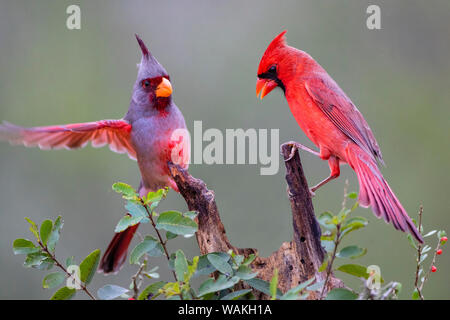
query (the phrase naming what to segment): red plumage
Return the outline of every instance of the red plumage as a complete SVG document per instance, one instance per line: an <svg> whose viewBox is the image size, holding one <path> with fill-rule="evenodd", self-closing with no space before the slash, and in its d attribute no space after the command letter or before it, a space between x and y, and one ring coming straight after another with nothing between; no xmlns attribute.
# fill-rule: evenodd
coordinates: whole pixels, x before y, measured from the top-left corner
<svg viewBox="0 0 450 320"><path fill-rule="evenodd" d="M300 127L314 144L319 147L320 151L317 155L324 160L328 160L331 172L330 176L311 189L314 191L339 175L339 163L348 163L357 174L360 186L359 201L361 206L370 206L378 218L383 217L386 222L391 223L398 230L410 232L419 242L423 242L423 238L383 177L378 167L377 162L383 163L382 155L377 142L370 128L360 112L337 84L319 64L307 53L287 45L285 39L285 30L270 43L261 60L258 68L257 95L261 94L261 99L276 87L282 87L291 111Z"/></svg>
<svg viewBox="0 0 450 320"><path fill-rule="evenodd" d="M161 188L168 187L178 191L175 183L170 176L167 163L171 161L187 168L190 154L189 139L183 115L173 101L172 96L172 87L168 73L151 54L141 39L136 37L142 52L142 56L136 81L134 85L128 112L122 120L102 120L93 122L41 127L25 128L4 122L0 127L0 140L6 140L13 144L20 144L30 147L36 146L42 149L71 149L82 148L90 142L94 148L108 145L111 150L118 153L127 153L131 159L137 160L142 178L140 184L139 193L142 197L150 191L155 191ZM136 224L121 232L115 234L100 262L99 271L106 273L117 273L125 261L128 248L139 224Z"/></svg>

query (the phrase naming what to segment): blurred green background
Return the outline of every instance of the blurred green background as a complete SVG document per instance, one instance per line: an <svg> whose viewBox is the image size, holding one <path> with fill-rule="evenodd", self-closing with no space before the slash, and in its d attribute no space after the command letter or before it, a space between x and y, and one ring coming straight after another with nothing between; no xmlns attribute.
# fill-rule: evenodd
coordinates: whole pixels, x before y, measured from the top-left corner
<svg viewBox="0 0 450 320"><path fill-rule="evenodd" d="M140 55L133 33L138 33L170 74L176 103L182 111L191 132L194 120L203 120L203 128L280 128L280 142L296 140L311 146L291 115L281 90L276 90L261 103L255 96L256 71L260 59L269 42L284 29L288 29L288 43L311 54L340 85L365 116L380 144L387 167L381 170L411 216L416 217L420 203L424 205L424 225L427 231L433 228L450 230L449 164L450 74L450 1L338 1L92 1L1 1L0 5L0 119L27 126L80 122L122 117L127 109ZM56 254L62 259L74 254L78 262L95 248L105 249L113 234L113 229L124 212L122 199L111 190L112 182L123 181L138 186L139 174L136 163L105 148L74 151L43 151L10 146L4 142L0 146L0 298L46 299L52 293L41 288L42 272L22 268L23 256L13 256L12 243L15 238L31 235L23 218L27 216L38 222L61 214L66 222ZM189 173L203 180L215 191L220 212L229 237L235 246L258 248L265 257L292 237L290 206L287 198L284 167L280 158L280 170L276 176L260 176L258 165L191 165ZM383 278L403 283L401 298L410 298L414 279L415 255L404 234L374 217L369 209L358 208L356 215L367 216L371 223L365 231L353 233L346 242L368 247L368 255L354 262L380 265ZM319 191L314 199L316 212L340 210L345 179L349 179L351 191L357 191L357 179L347 165L342 170L342 176ZM438 272L431 276L424 293L427 298L450 299L450 252L444 247L444 254L438 258ZM305 153L301 158L311 186L329 174L327 163ZM135 267L126 264L118 276L97 275L91 286L97 288L108 283L127 286ZM81 6L82 29L70 31L66 27L66 9L71 3ZM381 30L368 30L366 26L366 8L370 3L381 6ZM194 239L174 241L170 249L183 248L190 257L199 252ZM181 196L171 192L162 209L186 210L186 206ZM351 286L358 290L360 282L338 273ZM154 265L164 265L164 260L156 259ZM150 230L147 224L139 230L144 233ZM170 276L161 271L161 278Z"/></svg>

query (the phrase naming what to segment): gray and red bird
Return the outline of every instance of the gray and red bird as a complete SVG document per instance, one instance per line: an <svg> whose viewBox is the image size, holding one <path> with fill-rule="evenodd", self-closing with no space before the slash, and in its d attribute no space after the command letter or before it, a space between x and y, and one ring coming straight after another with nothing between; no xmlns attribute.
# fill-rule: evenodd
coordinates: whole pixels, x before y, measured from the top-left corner
<svg viewBox="0 0 450 320"><path fill-rule="evenodd" d="M421 235L380 172L377 162L383 163L382 155L377 142L369 126L359 111L344 92L325 70L307 53L287 45L285 38L286 31L282 31L269 45L262 57L259 66L257 75L256 94L260 95L261 99L278 86L283 90L290 109L300 127L311 141L320 149L318 153L297 143L296 146L312 153L324 160L328 160L330 171L330 176L312 188L312 193L320 187L340 175L340 163L348 163L356 173L360 184L359 201L360 205L364 207L371 206L375 215L392 224L396 229L406 232L410 232L420 242L424 242Z"/></svg>
<svg viewBox="0 0 450 320"><path fill-rule="evenodd" d="M93 122L41 127L25 128L7 123L0 124L0 140L6 140L13 144L22 144L29 147L37 146L42 149L71 149L82 148L90 142L95 147L100 147L108 144L112 151L120 153L127 153L131 159L137 160L141 175L141 180L139 190L141 196L161 188L168 187L178 191L176 185L170 176L168 166L169 161L188 167L190 152L190 143L183 115L173 101L172 96L172 88L169 75L164 68L149 51L141 39L136 35L137 40L142 52L142 56L128 111L123 119L115 120L104 120ZM129 245L138 227L138 223L115 235L104 254L99 265L99 271L106 273L114 273L118 271L125 261Z"/></svg>

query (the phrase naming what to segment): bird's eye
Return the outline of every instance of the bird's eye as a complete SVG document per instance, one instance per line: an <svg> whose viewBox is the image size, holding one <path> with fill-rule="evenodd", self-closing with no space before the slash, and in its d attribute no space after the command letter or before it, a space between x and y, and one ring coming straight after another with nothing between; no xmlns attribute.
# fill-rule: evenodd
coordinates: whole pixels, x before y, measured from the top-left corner
<svg viewBox="0 0 450 320"><path fill-rule="evenodd" d="M268 73L274 73L275 75L276 71L276 67L277 66L273 65L269 68Z"/></svg>
<svg viewBox="0 0 450 320"><path fill-rule="evenodd" d="M145 88L149 87L150 86L150 82L147 78L146 80L143 80L142 83L142 87Z"/></svg>

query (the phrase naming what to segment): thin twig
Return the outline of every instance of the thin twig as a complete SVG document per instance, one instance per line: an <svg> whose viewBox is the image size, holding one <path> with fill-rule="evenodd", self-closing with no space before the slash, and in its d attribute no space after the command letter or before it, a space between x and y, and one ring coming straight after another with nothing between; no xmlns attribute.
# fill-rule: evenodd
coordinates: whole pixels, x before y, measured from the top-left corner
<svg viewBox="0 0 450 320"><path fill-rule="evenodd" d="M145 262L141 264L136 274L132 276L133 289L134 293L133 297L136 299L138 298L139 292L139 285L138 285L136 280L139 278L140 278L141 274L144 269L146 265L146 262Z"/></svg>
<svg viewBox="0 0 450 320"><path fill-rule="evenodd" d="M418 243L417 248L417 263L415 281L415 287L418 293L421 300L424 300L421 290L418 285L419 280L420 262L422 250L422 246L421 243ZM421 205L419 209L419 218L418 231L420 235L422 230L422 222L423 206Z"/></svg>
<svg viewBox="0 0 450 320"><path fill-rule="evenodd" d="M428 279L429 275L431 274L431 270L435 263L437 255L437 251L439 250L441 245L441 241L439 240L436 248L434 251L434 255L430 266L427 272L424 276L420 286L417 290L421 293L423 289L423 287L425 283ZM422 299L423 301L423 298L421 294Z"/></svg>
<svg viewBox="0 0 450 320"><path fill-rule="evenodd" d="M334 242L334 247L333 252L331 258L328 263L327 268L327 272L325 281L323 286L322 289L319 300L323 300L323 295L324 293L331 274L332 268L332 266L336 257L337 252L337 248L340 243L341 239L340 240L341 232L341 223L336 224L336 236ZM342 210L345 210L346 208L347 197L348 193L349 183L348 179L346 179L344 189L344 195L342 205Z"/></svg>
<svg viewBox="0 0 450 320"><path fill-rule="evenodd" d="M156 227L152 214L146 205L142 202L142 204L144 207L148 215L152 225L157 235L162 246L166 257L169 262L170 262L170 256L167 249L166 244L166 243L163 239L159 231ZM172 273L174 277L176 282L180 282L179 281L174 270L172 270ZM182 301L183 299L182 294L180 294L180 297Z"/></svg>
<svg viewBox="0 0 450 320"><path fill-rule="evenodd" d="M39 244L44 251L48 254L58 267L64 271L64 273L66 273L68 277L72 277L72 274L68 272L66 268L57 260L55 255L51 253L46 245L42 245L44 244L40 241L38 241ZM81 287L81 288L92 300L96 300L96 299L88 290L85 284L81 283L81 280L79 283Z"/></svg>
<svg viewBox="0 0 450 320"><path fill-rule="evenodd" d="M332 255L327 266L327 272L324 284L323 285L319 300L322 300L328 282L331 274L332 268L332 266L336 257L337 252L337 248L340 242L341 229L341 225L340 223L336 225L337 232L336 233L336 237L334 243L334 247Z"/></svg>

